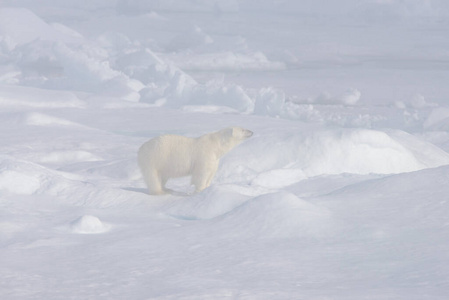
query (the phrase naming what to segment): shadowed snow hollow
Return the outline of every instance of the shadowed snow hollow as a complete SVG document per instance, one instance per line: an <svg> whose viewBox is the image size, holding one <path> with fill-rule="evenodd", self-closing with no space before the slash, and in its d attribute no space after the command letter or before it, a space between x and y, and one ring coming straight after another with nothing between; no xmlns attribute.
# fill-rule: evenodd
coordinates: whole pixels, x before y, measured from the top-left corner
<svg viewBox="0 0 449 300"><path fill-rule="evenodd" d="M249 237L268 238L313 237L322 236L330 232L331 213L325 208L317 206L297 197L293 194L286 192L279 192L266 194L254 197L245 196L238 191L235 186L221 187L212 186L203 192L192 197L179 199L170 203L163 208L164 213L177 219L186 220L210 220L204 222L212 222L214 226L206 226L214 230L218 229L221 236L245 238Z"/></svg>
<svg viewBox="0 0 449 300"><path fill-rule="evenodd" d="M0 192L4 192L13 194L30 195L51 189L56 187L60 190L68 187L70 180L61 176L61 174L33 163L14 159L7 156L0 157Z"/></svg>
<svg viewBox="0 0 449 300"><path fill-rule="evenodd" d="M275 188L289 185L306 178L320 175L349 173L358 174L390 174L408 172L449 164L449 154L434 145L421 140L402 131L380 131L361 129L340 129L314 132L310 133L306 132L285 136L280 135L256 136L224 158L217 179L222 182L245 181L252 184L269 188Z"/></svg>
<svg viewBox="0 0 449 300"><path fill-rule="evenodd" d="M212 219L222 215L230 211L239 206L251 197L246 196L239 191L237 187L231 186L219 186L215 185L208 188L202 192L187 198L182 198L165 205L163 209L165 213L174 218L188 220L197 220Z"/></svg>
<svg viewBox="0 0 449 300"><path fill-rule="evenodd" d="M81 176L70 173L58 171L27 161L14 159L8 156L0 156L0 194L11 195L39 195L52 197L61 203L84 206L101 207L106 207L118 205L124 202L130 203L130 195L124 190L112 188L85 182ZM67 158L59 153L51 154L50 161L56 163ZM136 193L134 197L146 199L148 195ZM71 153L68 157L71 159Z"/></svg>
<svg viewBox="0 0 449 300"><path fill-rule="evenodd" d="M279 238L298 237L314 237L321 236L329 232L331 214L327 209L314 205L291 194L286 192L277 192L279 193L267 194L256 197L248 201L217 219L217 226L232 227L221 231L230 236L241 237Z"/></svg>

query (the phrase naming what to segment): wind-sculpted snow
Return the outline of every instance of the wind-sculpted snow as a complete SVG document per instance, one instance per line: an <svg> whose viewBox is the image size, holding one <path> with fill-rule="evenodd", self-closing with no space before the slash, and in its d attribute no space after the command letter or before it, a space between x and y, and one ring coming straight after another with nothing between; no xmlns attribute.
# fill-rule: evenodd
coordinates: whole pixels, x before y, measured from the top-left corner
<svg viewBox="0 0 449 300"><path fill-rule="evenodd" d="M427 130L438 131L449 131L449 108L444 107L444 108L434 108L428 117L425 121L423 125Z"/></svg>
<svg viewBox="0 0 449 300"><path fill-rule="evenodd" d="M332 226L331 218L331 214L326 208L317 206L301 199L292 194L281 192L279 193L267 194L259 196L247 201L233 210L214 220L217 225L226 237L243 238L273 238L277 239L299 237L317 238L331 233Z"/></svg>
<svg viewBox="0 0 449 300"><path fill-rule="evenodd" d="M70 41L77 40L77 37L74 37L72 32L65 31L66 26L55 26L55 28L45 22L31 11L25 8L0 8L0 33L3 38L7 37L11 39L12 43L22 45L36 40L57 41ZM60 32L61 29L66 32ZM27 20L26 24L23 20Z"/></svg>
<svg viewBox="0 0 449 300"><path fill-rule="evenodd" d="M246 189L230 185L219 188L211 187L202 194L191 197L172 201L163 207L161 211L168 216L180 220L199 221L208 222L211 232L218 232L224 238L232 238L243 239L252 238L271 239L300 237L317 238L332 233L332 219L330 211L323 207L317 206L307 201L300 199L293 194L285 192L265 193L256 189ZM263 193L257 197L257 193Z"/></svg>
<svg viewBox="0 0 449 300"><path fill-rule="evenodd" d="M24 161L20 161L9 157L2 157L1 162L1 177L2 181L1 190L8 193L15 194L20 194L31 195L37 193L45 193L63 189L69 186L71 180L62 174L35 164Z"/></svg>
<svg viewBox="0 0 449 300"><path fill-rule="evenodd" d="M267 187L279 187L291 184L311 177L328 174L342 174L346 173L361 174L387 174L409 172L449 164L449 155L445 152L431 144L423 141L401 131L378 131L362 129L342 129L338 130L327 130L310 133L306 132L285 136L280 135L255 137L226 157L219 172L219 180L225 182L242 181Z"/></svg>
<svg viewBox="0 0 449 300"><path fill-rule="evenodd" d="M71 173L56 171L31 162L16 160L9 157L2 157L0 164L0 192L5 195L27 195L31 196L56 198L61 205L76 205L96 207L102 207L115 206L119 205L128 198L125 191L115 190L99 184L86 183L81 176ZM53 165L61 161L67 162L67 153L51 153L46 157L40 159L40 163ZM76 153L71 156L68 162L71 163L77 162L77 158L80 158L80 153ZM73 155L79 156L73 160ZM87 157L82 157L85 162ZM89 157L87 161L93 158Z"/></svg>
<svg viewBox="0 0 449 300"><path fill-rule="evenodd" d="M213 219L223 215L241 205L250 199L250 196L240 191L238 186L229 186L217 187L213 186L201 193L187 198L182 198L172 201L162 208L163 213L177 219L194 220L202 220Z"/></svg>

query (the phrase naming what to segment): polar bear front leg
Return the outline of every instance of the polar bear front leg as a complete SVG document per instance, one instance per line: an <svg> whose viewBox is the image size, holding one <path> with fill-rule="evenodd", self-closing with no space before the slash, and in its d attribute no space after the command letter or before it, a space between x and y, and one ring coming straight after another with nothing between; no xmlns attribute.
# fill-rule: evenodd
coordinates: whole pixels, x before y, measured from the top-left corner
<svg viewBox="0 0 449 300"><path fill-rule="evenodd" d="M195 168L192 175L192 184L195 185L195 192L199 192L210 186L210 185L215 174L218 168L219 162L218 160L210 160L208 161L203 163Z"/></svg>

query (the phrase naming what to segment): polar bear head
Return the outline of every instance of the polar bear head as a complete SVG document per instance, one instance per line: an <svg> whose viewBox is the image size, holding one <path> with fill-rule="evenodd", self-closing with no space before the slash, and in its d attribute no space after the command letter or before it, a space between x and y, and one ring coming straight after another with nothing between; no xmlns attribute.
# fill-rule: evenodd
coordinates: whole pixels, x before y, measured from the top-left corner
<svg viewBox="0 0 449 300"><path fill-rule="evenodd" d="M238 127L230 127L221 130L222 138L226 141L235 141L239 143L244 140L252 136L253 132L247 129L242 128Z"/></svg>
<svg viewBox="0 0 449 300"><path fill-rule="evenodd" d="M228 152L230 150L242 142L253 135L253 132L247 129L242 128L238 127L231 127L220 130L216 133L220 136L221 146L224 153Z"/></svg>
<svg viewBox="0 0 449 300"><path fill-rule="evenodd" d="M232 127L224 129L227 133L227 135L231 137L231 139L235 139L243 141L244 140L252 136L253 134L253 132L247 129L242 128L238 127Z"/></svg>

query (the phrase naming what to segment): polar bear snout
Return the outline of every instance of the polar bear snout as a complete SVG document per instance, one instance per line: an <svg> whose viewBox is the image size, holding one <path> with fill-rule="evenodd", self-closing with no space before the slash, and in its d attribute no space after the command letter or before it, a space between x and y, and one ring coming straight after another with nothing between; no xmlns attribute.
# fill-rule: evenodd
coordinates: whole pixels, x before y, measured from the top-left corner
<svg viewBox="0 0 449 300"><path fill-rule="evenodd" d="M247 129L244 129L243 134L245 138L248 138L252 136L253 134L253 132Z"/></svg>
<svg viewBox="0 0 449 300"><path fill-rule="evenodd" d="M236 128L233 128L233 133L231 134L235 137L239 138L241 141L247 139L253 135L253 132L250 130L238 127L234 127Z"/></svg>

